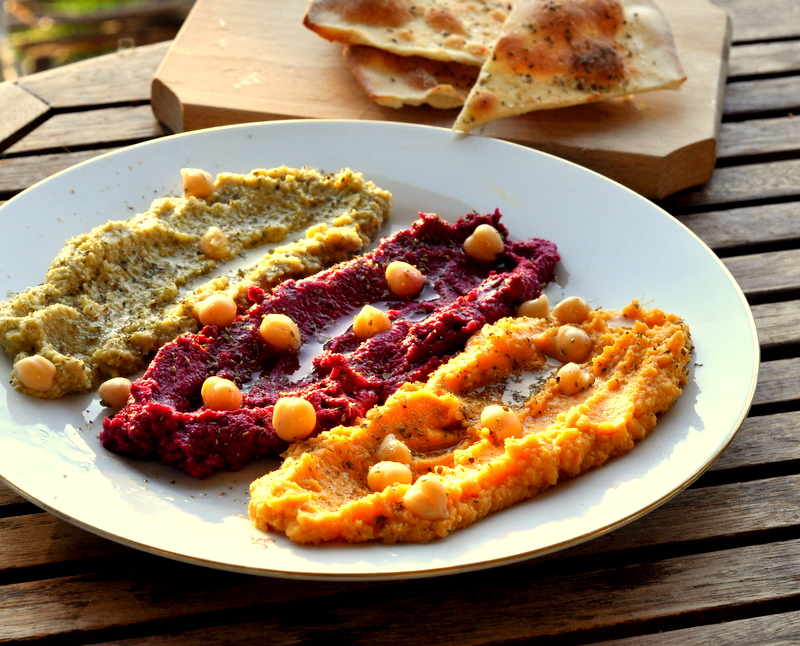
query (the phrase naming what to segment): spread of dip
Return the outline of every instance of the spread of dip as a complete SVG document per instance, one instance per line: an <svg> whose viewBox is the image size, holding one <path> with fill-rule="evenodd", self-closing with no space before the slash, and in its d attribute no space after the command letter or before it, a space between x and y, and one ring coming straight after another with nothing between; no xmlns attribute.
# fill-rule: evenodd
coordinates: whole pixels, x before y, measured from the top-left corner
<svg viewBox="0 0 800 646"><path fill-rule="evenodd" d="M353 426L340 426L290 446L282 466L251 485L250 517L259 529L283 531L293 541L310 544L338 540L352 541L422 542L440 538L556 484L631 450L656 424L658 415L670 408L686 382L691 349L688 326L676 316L656 309L644 310L635 301L620 312L596 310L555 319L556 310L542 318L507 318L484 328L467 342L466 349L432 373L426 382L407 383ZM530 397L508 397L509 385L528 378ZM586 348L576 353L574 343L586 340Z"/></svg>
<svg viewBox="0 0 800 646"><path fill-rule="evenodd" d="M192 314L195 304L213 292L226 291L244 308L248 286L255 284L267 291L289 277L307 276L351 256L371 241L390 212L390 195L351 170L326 175L312 169L279 168L242 174L222 173L201 193L157 199L146 212L123 221L113 221L69 240L49 268L44 282L0 303L0 345L17 361L33 357L50 371L31 388L12 372L13 386L36 397L49 398L90 390L109 378L132 373L143 366L157 348L180 333L200 327ZM223 266L244 250L283 241L289 233L308 229L305 239L275 249L253 267L236 275L217 278L186 295L192 282Z"/></svg>
<svg viewBox="0 0 800 646"><path fill-rule="evenodd" d="M553 243L539 239L510 241L497 213L482 215L470 214L452 225L433 214L422 214L413 225L384 239L377 249L302 280L287 280L268 294L256 287L248 289L253 305L226 327L208 325L197 333L186 333L161 348L142 378L133 383L127 405L105 422L100 441L110 450L138 459L155 459L203 478L220 469L239 469L258 456L282 452L288 444L276 434L272 421L276 400L287 395L308 400L316 412L315 433L360 419L374 405L381 404L405 382L422 380L465 345L468 339L485 325L514 314L519 305L538 296L544 284L551 280L559 257ZM300 349L277 350L262 339L259 328L266 315L283 314L297 325ZM388 287L385 269L395 260L411 264L425 276L426 284L415 298L395 296ZM241 389L241 400L233 410L220 410L204 405L203 388L210 376L217 380L215 385ZM384 312L390 327L364 340L352 330L354 317L366 304ZM500 243L484 260L474 260L464 250L465 242L482 243L478 231L488 229Z"/></svg>

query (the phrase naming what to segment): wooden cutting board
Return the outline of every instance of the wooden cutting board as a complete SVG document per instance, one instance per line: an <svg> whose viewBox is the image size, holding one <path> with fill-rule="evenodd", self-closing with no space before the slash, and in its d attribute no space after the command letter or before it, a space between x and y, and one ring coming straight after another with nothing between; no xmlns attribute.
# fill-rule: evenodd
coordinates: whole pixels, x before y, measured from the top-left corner
<svg viewBox="0 0 800 646"><path fill-rule="evenodd" d="M152 105L157 118L174 132L242 122L296 118L392 120L451 127L458 110L441 111L426 107L384 108L370 101L351 75L341 56L341 46L324 40L301 25L307 0L198 0L155 75L152 87ZM472 132L508 140L549 152L600 172L651 198L661 198L682 189L707 182L714 168L730 39L730 22L726 13L706 0L660 0L672 25L679 53L688 78L680 91L659 91L582 106L539 112L492 122Z"/></svg>

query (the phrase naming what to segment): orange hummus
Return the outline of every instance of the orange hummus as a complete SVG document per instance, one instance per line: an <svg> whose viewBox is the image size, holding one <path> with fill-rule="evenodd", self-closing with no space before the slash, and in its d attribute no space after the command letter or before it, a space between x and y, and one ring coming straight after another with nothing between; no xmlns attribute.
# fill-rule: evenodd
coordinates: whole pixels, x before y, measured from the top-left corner
<svg viewBox="0 0 800 646"><path fill-rule="evenodd" d="M656 426L657 416L671 407L686 382L691 348L689 329L679 317L656 309L644 310L635 301L621 312L593 310L583 322L571 325L588 333L591 345L588 356L578 364L586 384L583 390L567 395L559 384L556 337L561 326L554 318L508 318L486 326L469 341L465 350L434 372L426 383L406 383L383 405L372 409L360 426L338 427L289 448L284 465L251 484L250 518L259 529L283 531L294 542L312 544L328 541L424 542L443 537L490 514L536 494L566 478L574 477L628 451ZM391 433L410 449L411 483L396 483L374 492L368 484L368 472L377 463L380 444ZM432 521L412 512L407 493L424 476L439 480L446 490L444 511ZM502 403L519 418L518 430L503 437L480 422L485 407ZM507 386L526 378L533 381L532 394L508 402Z"/></svg>

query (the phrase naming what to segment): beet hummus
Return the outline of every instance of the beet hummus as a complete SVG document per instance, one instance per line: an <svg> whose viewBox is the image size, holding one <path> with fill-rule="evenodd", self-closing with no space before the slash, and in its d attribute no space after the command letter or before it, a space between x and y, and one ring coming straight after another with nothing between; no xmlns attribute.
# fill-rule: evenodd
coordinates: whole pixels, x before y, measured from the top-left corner
<svg viewBox="0 0 800 646"><path fill-rule="evenodd" d="M248 293L254 305L240 314L230 327L207 326L197 333L187 333L162 347L142 378L133 383L128 404L112 418L106 418L100 438L106 448L129 457L155 460L177 467L196 477L205 477L220 469L238 470L258 456L281 453L288 446L271 427L274 403L283 395L301 396L313 404L317 414L316 433L359 419L373 406L382 403L406 381L420 381L465 346L465 342L484 325L514 314L521 303L537 297L554 272L559 257L554 243L539 239L509 241L495 263L474 262L463 252L463 243L479 224L491 224L507 237L499 211L484 215L470 214L452 225L433 214L423 214L411 227L388 236L376 250L302 280L288 280L268 295L255 286ZM299 352L275 352L259 335L260 320L268 313L286 314L299 325L303 344ZM392 295L386 283L385 266L398 259L414 265L427 277L426 287L418 297L409 301ZM242 406L235 411L214 411L203 406L200 392L205 379L213 374L234 381L244 393ZM358 340L350 327L354 314L367 303L386 309L393 327L365 341Z"/></svg>

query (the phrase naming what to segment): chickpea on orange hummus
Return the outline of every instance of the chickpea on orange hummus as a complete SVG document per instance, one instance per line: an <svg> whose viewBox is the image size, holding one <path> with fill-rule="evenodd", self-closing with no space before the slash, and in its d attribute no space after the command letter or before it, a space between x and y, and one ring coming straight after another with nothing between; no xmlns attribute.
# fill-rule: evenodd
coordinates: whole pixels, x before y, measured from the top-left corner
<svg viewBox="0 0 800 646"><path fill-rule="evenodd" d="M485 327L468 342L464 351L433 372L426 382L407 383L355 425L337 427L291 446L281 467L251 484L250 518L259 529L283 531L294 542L311 544L340 540L348 541L423 542L439 538L541 491L566 478L576 476L630 450L656 426L657 416L670 408L686 382L691 349L689 329L679 317L656 309L644 310L635 301L620 312L591 310L584 303L554 308L551 316L507 318ZM506 384L525 372L541 374L543 382L524 403L503 401Z"/></svg>

